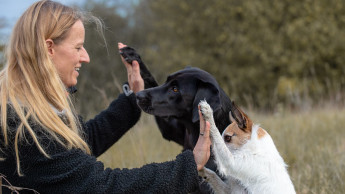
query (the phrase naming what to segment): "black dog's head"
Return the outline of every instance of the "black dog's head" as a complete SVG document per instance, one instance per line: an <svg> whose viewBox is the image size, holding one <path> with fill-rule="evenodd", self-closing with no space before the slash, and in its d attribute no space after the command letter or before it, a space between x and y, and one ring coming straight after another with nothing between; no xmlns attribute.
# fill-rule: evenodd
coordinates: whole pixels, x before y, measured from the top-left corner
<svg viewBox="0 0 345 194"><path fill-rule="evenodd" d="M214 111L216 111L221 108L220 90L217 81L209 73L198 68L189 67L169 75L166 81L163 85L147 89L137 93L137 100L138 104L142 110L150 114L161 117L189 118L192 117L193 123L199 121L198 108L199 100L206 100L211 106Z"/></svg>

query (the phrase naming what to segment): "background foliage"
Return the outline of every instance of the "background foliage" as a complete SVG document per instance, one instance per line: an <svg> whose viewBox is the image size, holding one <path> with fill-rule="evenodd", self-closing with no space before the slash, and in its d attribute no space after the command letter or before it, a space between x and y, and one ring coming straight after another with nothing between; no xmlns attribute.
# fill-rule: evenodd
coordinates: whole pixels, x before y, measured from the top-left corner
<svg viewBox="0 0 345 194"><path fill-rule="evenodd" d="M104 20L106 27L106 38L108 45L108 53L104 47L104 42L100 40L96 41L93 30L88 30L87 47L93 61L85 70L80 78L87 85L94 85L112 92L113 84L106 85L115 78L121 82L126 79L123 67L117 54L116 43L121 41L137 49L159 82L163 83L167 75L188 66L200 67L214 75L220 84L230 97L243 105L268 110L275 110L277 105L292 108L308 108L326 99L340 103L344 102L345 78L345 2L341 0L292 0L264 0L260 1L250 0L237 1L233 0L215 0L211 2L204 0L177 0L173 1L155 0L143 0L141 1L130 1L113 3L94 1L89 1L85 4L85 8Z"/></svg>
<svg viewBox="0 0 345 194"><path fill-rule="evenodd" d="M126 81L125 69L120 60L117 49L117 42L122 42L137 49L159 83L163 83L168 75L187 66L194 66L199 67L213 74L222 87L231 98L244 106L249 106L263 110L275 110L279 107L296 108L309 108L325 100L331 100L337 103L344 103L345 77L345 1L341 0L244 0L240 1L232 0L215 0L211 2L204 0L176 0L172 1L156 0L122 0L114 1L86 0L82 5L82 9L90 12L104 21L105 27L105 40L94 30L95 26L91 24L87 25L86 46L91 58L91 63L83 66L79 80L78 104L88 104L87 108L79 106L80 111L86 115L93 114L89 110L100 109L107 105L108 101L119 93L121 84ZM0 53L4 46L0 45Z"/></svg>

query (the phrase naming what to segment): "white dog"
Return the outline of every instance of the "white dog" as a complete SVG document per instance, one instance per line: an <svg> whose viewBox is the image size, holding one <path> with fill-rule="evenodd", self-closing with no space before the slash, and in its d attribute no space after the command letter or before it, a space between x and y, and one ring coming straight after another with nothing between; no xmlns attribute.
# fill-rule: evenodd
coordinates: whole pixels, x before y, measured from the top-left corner
<svg viewBox="0 0 345 194"><path fill-rule="evenodd" d="M296 193L292 182L287 172L286 165L276 148L270 135L263 129L253 123L247 115L243 112L233 103L230 116L232 123L226 128L221 136L214 122L213 115L213 111L206 101L201 101L199 105L205 120L209 121L211 125L210 135L212 142L212 151L214 155L219 173L225 177L225 181L221 180L214 172L206 168L199 172L199 175L205 179L209 184L215 193L219 194L226 193L232 193L237 194L241 193L262 194L289 194Z"/></svg>

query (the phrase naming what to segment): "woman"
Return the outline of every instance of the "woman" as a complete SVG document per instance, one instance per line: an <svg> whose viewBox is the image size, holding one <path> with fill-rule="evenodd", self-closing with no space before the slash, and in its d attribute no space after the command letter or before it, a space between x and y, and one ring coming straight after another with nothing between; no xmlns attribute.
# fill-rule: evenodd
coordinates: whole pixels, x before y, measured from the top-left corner
<svg viewBox="0 0 345 194"><path fill-rule="evenodd" d="M127 95L121 94L107 108L90 121L86 122L76 115L67 92L77 84L77 79L82 63L89 63L90 59L87 52L83 46L85 34L83 22L87 19L81 12L53 1L38 1L28 8L18 21L13 31L6 56L7 62L0 74L0 103L1 109L0 150L0 172L13 186L32 189L41 193L186 193L198 188L198 181L197 170L202 169L209 157L210 152L209 123L204 122L200 114L200 129L203 133L193 151L186 151L177 156L176 160L159 164L149 164L137 169L105 169L101 162L96 161L96 157L104 152L138 121L141 112L136 103L135 94L127 91ZM139 72L139 65L135 60L131 66L123 60L127 69L129 86L134 93L144 89L144 84ZM5 192L10 190L3 186ZM120 49L125 45L119 44Z"/></svg>

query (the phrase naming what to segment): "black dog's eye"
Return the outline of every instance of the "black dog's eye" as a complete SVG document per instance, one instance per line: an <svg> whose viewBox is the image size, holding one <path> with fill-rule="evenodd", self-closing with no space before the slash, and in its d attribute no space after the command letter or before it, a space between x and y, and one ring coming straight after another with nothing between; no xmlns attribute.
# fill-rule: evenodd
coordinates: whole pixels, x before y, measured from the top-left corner
<svg viewBox="0 0 345 194"><path fill-rule="evenodd" d="M172 88L173 92L178 92L179 91L177 87L175 86L173 87Z"/></svg>
<svg viewBox="0 0 345 194"><path fill-rule="evenodd" d="M233 136L227 135L224 136L224 141L228 143L231 141L232 137Z"/></svg>

